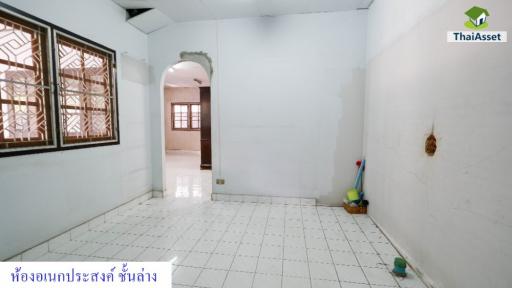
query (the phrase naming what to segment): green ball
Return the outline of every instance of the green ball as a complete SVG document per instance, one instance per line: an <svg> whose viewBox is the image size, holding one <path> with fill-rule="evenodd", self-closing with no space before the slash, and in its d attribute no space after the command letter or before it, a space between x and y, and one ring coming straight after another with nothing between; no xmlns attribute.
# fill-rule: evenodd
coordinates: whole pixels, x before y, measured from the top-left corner
<svg viewBox="0 0 512 288"><path fill-rule="evenodd" d="M397 267L404 268L407 266L407 263L405 259L398 257L396 257L394 261L394 265Z"/></svg>

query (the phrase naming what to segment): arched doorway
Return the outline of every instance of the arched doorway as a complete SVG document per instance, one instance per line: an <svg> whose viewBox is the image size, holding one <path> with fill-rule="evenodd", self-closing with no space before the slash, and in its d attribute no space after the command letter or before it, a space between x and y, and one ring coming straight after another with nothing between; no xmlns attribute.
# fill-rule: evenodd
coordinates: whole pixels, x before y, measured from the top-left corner
<svg viewBox="0 0 512 288"><path fill-rule="evenodd" d="M165 195L173 198L210 199L212 187L211 163L211 112L210 79L211 71L207 71L202 64L193 61L182 60L165 71L163 84L164 106L164 150L166 191Z"/></svg>

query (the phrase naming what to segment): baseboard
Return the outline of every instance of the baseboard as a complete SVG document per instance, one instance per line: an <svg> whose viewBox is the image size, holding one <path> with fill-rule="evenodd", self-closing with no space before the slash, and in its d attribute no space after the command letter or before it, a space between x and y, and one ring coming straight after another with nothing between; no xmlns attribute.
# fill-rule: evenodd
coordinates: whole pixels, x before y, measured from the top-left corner
<svg viewBox="0 0 512 288"><path fill-rule="evenodd" d="M434 288L438 287L434 281L419 268L418 263L415 259L408 254L404 249L395 243L399 243L388 233L382 227L373 217L368 214L370 218L389 241L388 242L397 250L401 257L405 259L408 265L416 274L419 278L426 286L430 288Z"/></svg>
<svg viewBox="0 0 512 288"><path fill-rule="evenodd" d="M40 243L31 248L25 250L20 253L2 260L3 261L30 261L51 251L52 247L59 246L59 243L71 240L75 237L85 232L90 230L90 228L105 222L113 216L132 209L133 207L142 203L154 197L152 190L134 198L110 210L84 222L58 235Z"/></svg>
<svg viewBox="0 0 512 288"><path fill-rule="evenodd" d="M288 205L316 206L316 199L312 198L305 198L283 197L268 196L248 195L227 194L221 193L212 193L212 201L238 202L251 203L281 204Z"/></svg>
<svg viewBox="0 0 512 288"><path fill-rule="evenodd" d="M152 197L155 198L163 198L164 196L164 192L162 191L152 191L151 194L152 192Z"/></svg>

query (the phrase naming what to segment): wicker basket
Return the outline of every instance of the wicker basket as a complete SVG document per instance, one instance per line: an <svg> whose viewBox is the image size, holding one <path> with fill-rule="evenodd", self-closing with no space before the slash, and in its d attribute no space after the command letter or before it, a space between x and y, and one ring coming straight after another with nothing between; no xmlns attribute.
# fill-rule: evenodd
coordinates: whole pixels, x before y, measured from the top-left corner
<svg viewBox="0 0 512 288"><path fill-rule="evenodd" d="M353 207L348 204L344 203L343 206L346 211L350 214L367 214L367 207L362 207L356 206L358 207Z"/></svg>

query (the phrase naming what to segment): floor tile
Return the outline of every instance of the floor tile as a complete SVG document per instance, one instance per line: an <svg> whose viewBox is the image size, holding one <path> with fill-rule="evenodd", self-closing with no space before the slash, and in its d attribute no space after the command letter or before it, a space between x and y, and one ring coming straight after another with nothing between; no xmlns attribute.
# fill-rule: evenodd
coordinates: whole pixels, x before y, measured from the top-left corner
<svg viewBox="0 0 512 288"><path fill-rule="evenodd" d="M231 242L226 242L222 241L218 243L218 244L214 251L214 253L229 255L236 255L237 250L239 245Z"/></svg>
<svg viewBox="0 0 512 288"><path fill-rule="evenodd" d="M363 267L363 270L368 280L369 284L374 285L381 285L390 286L397 285L390 272L384 269L376 268Z"/></svg>
<svg viewBox="0 0 512 288"><path fill-rule="evenodd" d="M235 271L248 272L254 273L256 270L258 258L257 257L241 256L236 256L233 262L230 270Z"/></svg>
<svg viewBox="0 0 512 288"><path fill-rule="evenodd" d="M316 279L312 279L312 288L341 288L340 283L337 281L320 280Z"/></svg>
<svg viewBox="0 0 512 288"><path fill-rule="evenodd" d="M348 265L359 266L358 261L356 257L353 252L349 251L331 251L331 253L333 260L334 264L339 264Z"/></svg>
<svg viewBox="0 0 512 288"><path fill-rule="evenodd" d="M259 257L262 258L269 258L282 259L283 255L283 247L279 246L269 246L263 245L261 248L260 254Z"/></svg>
<svg viewBox="0 0 512 288"><path fill-rule="evenodd" d="M103 234L98 237L96 237L93 241L97 243L99 243L106 244L111 242L120 236L120 234L112 233L108 232L104 232Z"/></svg>
<svg viewBox="0 0 512 288"><path fill-rule="evenodd" d="M252 288L281 288L282 279L282 275L273 275L259 274L255 274L254 280Z"/></svg>
<svg viewBox="0 0 512 288"><path fill-rule="evenodd" d="M85 233L81 233L79 236L75 237L72 236L71 239L72 240L86 242L91 242L95 240L97 238L103 235L105 233L101 232L91 231L86 231Z"/></svg>
<svg viewBox="0 0 512 288"><path fill-rule="evenodd" d="M352 252L353 251L348 241L343 239L327 239L328 244L331 251L348 251Z"/></svg>
<svg viewBox="0 0 512 288"><path fill-rule="evenodd" d="M324 232L327 239L340 240L346 240L345 235L343 231L335 231L329 230Z"/></svg>
<svg viewBox="0 0 512 288"><path fill-rule="evenodd" d="M220 270L204 269L200 274L197 280L194 285L195 286L211 288L221 288L223 284L227 274L227 271Z"/></svg>
<svg viewBox="0 0 512 288"><path fill-rule="evenodd" d="M259 258L256 272L262 274L282 275L282 260L271 259L263 258Z"/></svg>
<svg viewBox="0 0 512 288"><path fill-rule="evenodd" d="M73 251L73 254L78 255L89 256L93 254L94 252L98 250L104 246L103 244L93 243L85 243L84 245Z"/></svg>
<svg viewBox="0 0 512 288"><path fill-rule="evenodd" d="M327 250L328 248L328 246L326 240L323 238L306 238L306 247L309 249L314 249Z"/></svg>
<svg viewBox="0 0 512 288"><path fill-rule="evenodd" d="M39 262L42 261L46 262L59 261L66 255L62 254L49 252L36 259L35 261Z"/></svg>
<svg viewBox="0 0 512 288"><path fill-rule="evenodd" d="M227 242L233 243L237 243L241 242L243 235L242 233L238 233L232 230L227 231L222 238L222 241Z"/></svg>
<svg viewBox="0 0 512 288"><path fill-rule="evenodd" d="M166 251L167 250L152 248L147 248L140 254L139 254L135 260L138 261L157 261L163 256Z"/></svg>
<svg viewBox="0 0 512 288"><path fill-rule="evenodd" d="M215 249L217 245L217 242L215 241L205 240L201 240L193 247L192 251L208 253L212 253Z"/></svg>
<svg viewBox="0 0 512 288"><path fill-rule="evenodd" d="M116 233L124 233L133 228L133 225L128 224L116 223L115 224L116 225L112 225L112 226L109 231L109 232ZM114 224L114 223L110 223L110 224Z"/></svg>
<svg viewBox="0 0 512 288"><path fill-rule="evenodd" d="M60 258L59 261L71 262L75 262L86 261L84 260L88 257L86 256L75 255L69 254L67 254L63 256L65 257Z"/></svg>
<svg viewBox="0 0 512 288"><path fill-rule="evenodd" d="M283 275L285 276L300 277L309 278L310 273L309 272L309 266L307 262L297 261L284 260L283 263Z"/></svg>
<svg viewBox="0 0 512 288"><path fill-rule="evenodd" d="M230 267L233 261L234 256L230 255L216 254L212 254L206 265L207 269L208 268L214 269L229 270Z"/></svg>
<svg viewBox="0 0 512 288"><path fill-rule="evenodd" d="M189 252L182 251L168 250L167 250L159 260L160 261L170 261L174 259L174 264L176 265L181 264L181 263L186 257L189 253Z"/></svg>
<svg viewBox="0 0 512 288"><path fill-rule="evenodd" d="M259 251L260 253L261 246L249 244L240 244L239 249L238 247L237 257L238 255L243 256L259 256Z"/></svg>
<svg viewBox="0 0 512 288"><path fill-rule="evenodd" d="M50 252L60 253L64 253L64 254L68 253L72 253L75 250L84 245L84 243L83 242L75 241L65 241L67 242L62 242L59 246L54 249L50 249Z"/></svg>
<svg viewBox="0 0 512 288"><path fill-rule="evenodd" d="M218 241L222 238L224 233L223 232L215 231L207 231L201 238L201 239L213 241Z"/></svg>
<svg viewBox="0 0 512 288"><path fill-rule="evenodd" d="M369 233L365 233L366 237L367 237L368 241L373 242L388 242L386 238L382 233L378 232L377 233L373 232L367 232Z"/></svg>
<svg viewBox="0 0 512 288"><path fill-rule="evenodd" d="M284 241L284 246L287 247L301 247L305 248L306 246L305 239L301 236L302 237L297 237L286 235L285 234Z"/></svg>
<svg viewBox="0 0 512 288"><path fill-rule="evenodd" d="M135 241L139 236L135 235L126 234L122 234L117 238L113 240L110 242L111 244L124 245L128 245Z"/></svg>
<svg viewBox="0 0 512 288"><path fill-rule="evenodd" d="M283 288L311 288L311 282L309 278L297 278L293 277L283 276L282 287Z"/></svg>
<svg viewBox="0 0 512 288"><path fill-rule="evenodd" d="M186 257L184 260L179 263L180 265L193 267L204 268L209 259L211 254L202 252L190 252Z"/></svg>
<svg viewBox="0 0 512 288"><path fill-rule="evenodd" d="M385 265L379 256L380 255L370 253L356 253L356 256L360 265L364 267L381 267ZM340 264L345 264L343 263L337 263Z"/></svg>
<svg viewBox="0 0 512 288"><path fill-rule="evenodd" d="M251 288L253 279L254 277L254 273L248 273L242 272L230 271L228 274L224 284L223 288Z"/></svg>
<svg viewBox="0 0 512 288"><path fill-rule="evenodd" d="M370 285L357 283L344 282L340 282L341 286L341 288L373 288Z"/></svg>
<svg viewBox="0 0 512 288"><path fill-rule="evenodd" d="M355 241L367 241L366 235L363 232L359 231L346 231L345 234L348 240Z"/></svg>
<svg viewBox="0 0 512 288"><path fill-rule="evenodd" d="M375 250L369 242L350 241L349 240L350 245L355 253L374 253L375 255L376 251Z"/></svg>
<svg viewBox="0 0 512 288"><path fill-rule="evenodd" d="M263 240L263 235L258 233L262 233L260 232L254 232L259 234L245 234L241 242L244 244L261 245L261 244Z"/></svg>
<svg viewBox="0 0 512 288"><path fill-rule="evenodd" d="M145 247L148 248L156 239L156 237L144 235L138 238L129 245L134 246Z"/></svg>
<svg viewBox="0 0 512 288"><path fill-rule="evenodd" d="M300 247L291 247L285 246L284 249L284 254L283 258L287 260L291 260L306 261L308 260L308 256L306 250L306 248Z"/></svg>
<svg viewBox="0 0 512 288"><path fill-rule="evenodd" d="M109 260L106 258L91 256L88 257L83 260L87 262L104 262Z"/></svg>
<svg viewBox="0 0 512 288"><path fill-rule="evenodd" d="M124 248L123 246L113 245L106 245L101 248L93 253L91 256L99 257L110 258L112 257L119 252Z"/></svg>
<svg viewBox="0 0 512 288"><path fill-rule="evenodd" d="M129 261L135 260L137 256L141 254L145 249L146 248L138 247L125 247L116 254L112 256L112 258Z"/></svg>
<svg viewBox="0 0 512 288"><path fill-rule="evenodd" d="M329 280L338 281L338 277L335 268L336 267L331 264L315 263L309 263L310 272L311 276L312 279L325 280Z"/></svg>
<svg viewBox="0 0 512 288"><path fill-rule="evenodd" d="M265 235L263 239L263 243L261 243L265 246L282 246L283 244L283 239L285 239L281 236L269 235Z"/></svg>
<svg viewBox="0 0 512 288"><path fill-rule="evenodd" d="M284 232L285 237L289 236L294 237L300 237L300 238L304 237L303 227L285 227L285 234Z"/></svg>
<svg viewBox="0 0 512 288"><path fill-rule="evenodd" d="M394 247L391 244L387 243L378 243L378 242L372 244L373 248L380 254L392 255L396 255L398 254Z"/></svg>
<svg viewBox="0 0 512 288"><path fill-rule="evenodd" d="M339 280L343 282L352 282L366 284L367 282L366 278L361 268L359 267L354 266L336 265L336 270L338 274Z"/></svg>
<svg viewBox="0 0 512 288"><path fill-rule="evenodd" d="M423 283L415 273L409 273L408 272L407 277L395 277L396 280L401 288L426 288L425 284Z"/></svg>
<svg viewBox="0 0 512 288"><path fill-rule="evenodd" d="M196 243L187 239L181 239L177 241L176 241L172 247L172 249L177 250L185 251L189 251L192 250L192 249ZM207 251L198 251L201 252L209 252Z"/></svg>
<svg viewBox="0 0 512 288"><path fill-rule="evenodd" d="M308 261L311 262L330 263L332 263L332 260L330 251L328 250L309 249L307 250L308 256Z"/></svg>
<svg viewBox="0 0 512 288"><path fill-rule="evenodd" d="M202 270L201 268L186 267L182 266L178 266L173 275L173 283L192 286L195 282Z"/></svg>

